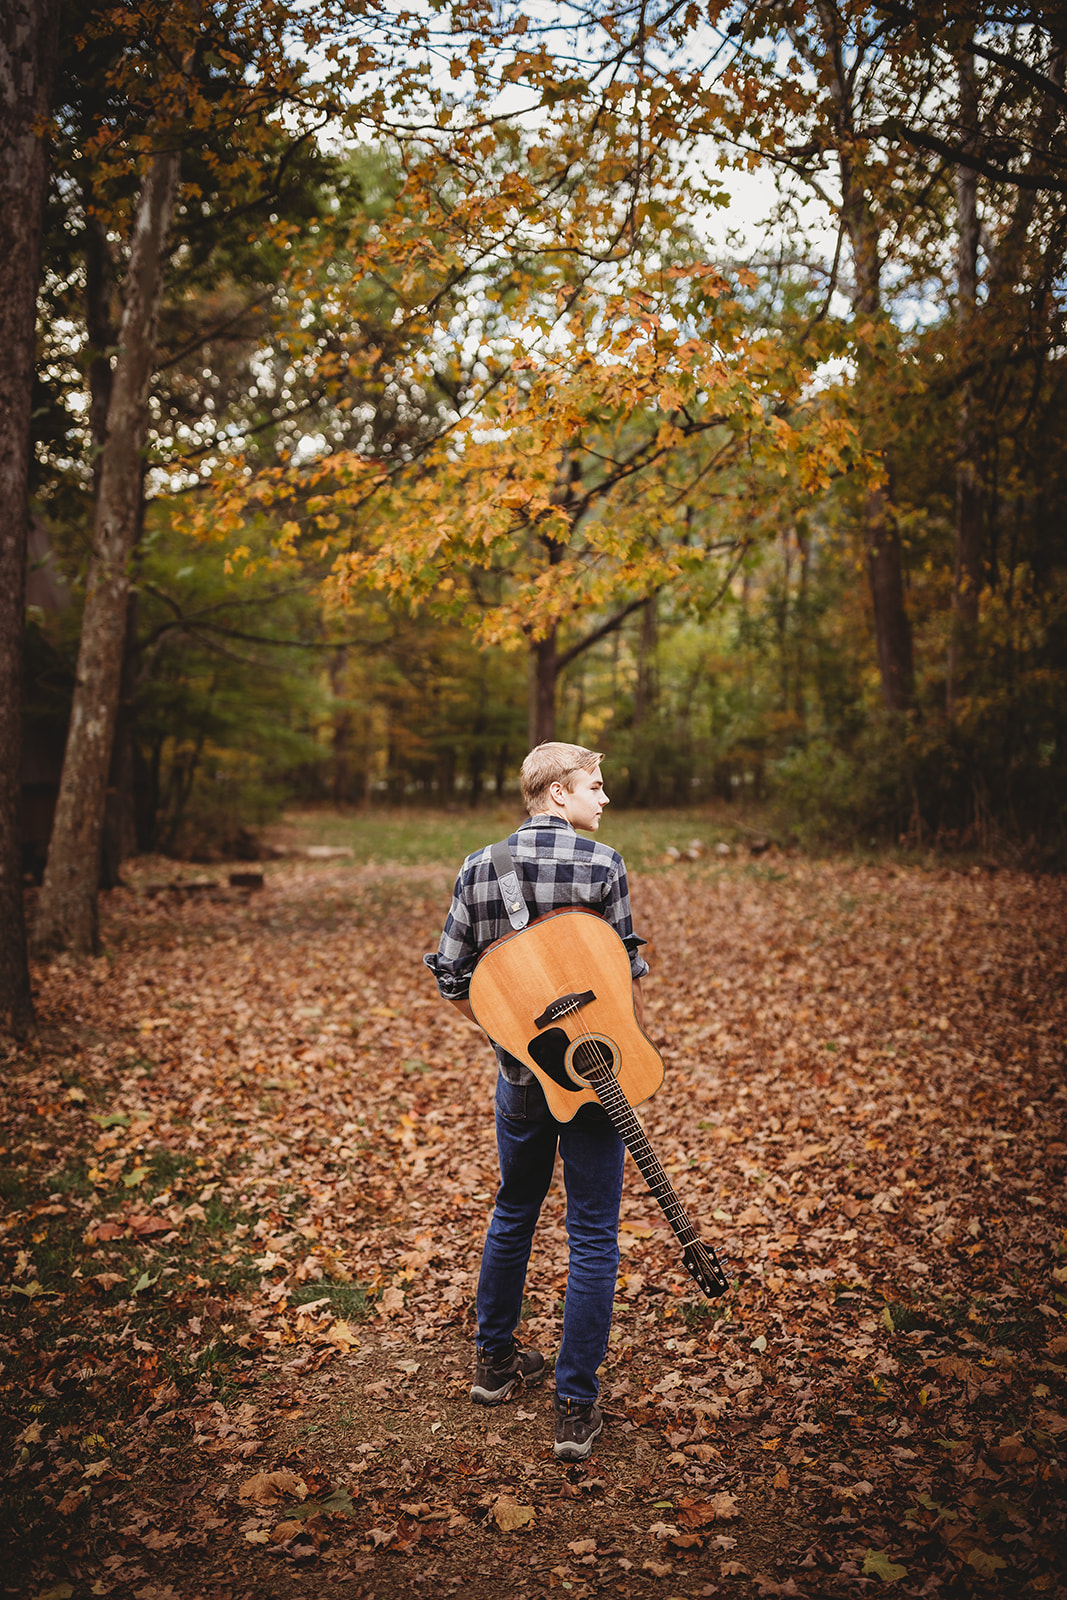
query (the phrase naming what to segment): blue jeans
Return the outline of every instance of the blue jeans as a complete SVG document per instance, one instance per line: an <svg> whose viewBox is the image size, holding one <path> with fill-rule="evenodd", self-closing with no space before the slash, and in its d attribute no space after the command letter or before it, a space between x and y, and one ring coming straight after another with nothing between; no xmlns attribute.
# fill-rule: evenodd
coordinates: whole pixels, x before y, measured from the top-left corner
<svg viewBox="0 0 1067 1600"><path fill-rule="evenodd" d="M567 1202L566 1225L569 1243L569 1264L562 1337L555 1372L558 1405L566 1409L582 1409L597 1399L599 1388L596 1372L607 1351L619 1259L618 1230L625 1147L600 1106L584 1105L570 1122L560 1124L552 1117L539 1084L515 1085L498 1075L495 1108L501 1182L485 1243L477 1292L479 1358L509 1351L521 1314L525 1277L535 1226L552 1177L557 1145L562 1159Z"/></svg>

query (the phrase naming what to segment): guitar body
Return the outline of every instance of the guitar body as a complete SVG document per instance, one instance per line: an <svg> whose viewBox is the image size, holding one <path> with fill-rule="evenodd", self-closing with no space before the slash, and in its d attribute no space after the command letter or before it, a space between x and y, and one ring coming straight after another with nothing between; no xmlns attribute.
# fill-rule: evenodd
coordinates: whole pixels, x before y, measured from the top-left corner
<svg viewBox="0 0 1067 1600"><path fill-rule="evenodd" d="M609 1068L630 1107L648 1099L664 1081L663 1059L642 1030L634 1014L630 958L622 939L604 919L585 908L565 908L548 913L485 949L472 975L469 1000L476 1019L489 1036L535 1073L555 1119L569 1122L581 1105L603 1098L586 1078L587 1071Z"/></svg>
<svg viewBox="0 0 1067 1600"><path fill-rule="evenodd" d="M700 1239L632 1108L652 1095L664 1080L662 1058L642 1030L634 1013L630 959L620 935L596 913L577 907L552 911L490 945L480 957L471 979L469 1002L475 1019L490 1037L532 1070L542 1087L552 1115L560 1122L570 1121L581 1106L595 1100L603 1107L629 1151L682 1246L684 1267L710 1298L725 1293L730 1284L714 1250Z"/></svg>

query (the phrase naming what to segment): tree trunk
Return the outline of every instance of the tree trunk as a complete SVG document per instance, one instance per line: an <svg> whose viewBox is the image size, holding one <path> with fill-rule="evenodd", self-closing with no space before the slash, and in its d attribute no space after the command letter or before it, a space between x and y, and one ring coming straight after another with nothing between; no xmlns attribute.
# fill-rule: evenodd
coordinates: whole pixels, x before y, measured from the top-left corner
<svg viewBox="0 0 1067 1600"><path fill-rule="evenodd" d="M658 638L658 594L654 593L643 603L638 648L637 674L634 692L632 726L635 733L655 710L657 694L656 657Z"/></svg>
<svg viewBox="0 0 1067 1600"><path fill-rule="evenodd" d="M116 341L112 310L115 287L113 257L105 226L91 211L93 200L91 191L82 196L85 213L85 306L86 330L90 353L88 374L90 397L89 420L93 449L94 490L98 491L103 448L106 440L108 416L113 380L113 371L110 352Z"/></svg>
<svg viewBox="0 0 1067 1600"><path fill-rule="evenodd" d="M879 488L871 491L867 497L864 534L875 625L876 645L884 702L890 712L905 712L911 707L914 694L914 673L911 632L905 604L899 538L887 509L884 491Z"/></svg>
<svg viewBox="0 0 1067 1600"><path fill-rule="evenodd" d="M135 849L136 837L133 818L134 802L134 713L137 682L137 643L139 596L136 588L131 588L127 596L126 615L119 698L106 797L101 852L99 887L107 890L121 884L121 863Z"/></svg>
<svg viewBox="0 0 1067 1600"><path fill-rule="evenodd" d="M174 150L154 155L144 176L137 204L124 291L118 355L113 378L95 507L92 551L69 732L55 820L34 936L35 945L42 950L66 949L84 955L97 949L97 884L107 779L119 696L129 583L128 562L136 538L142 485L142 454L147 428L149 386L155 359L155 339L163 272L163 248L175 200L179 160Z"/></svg>
<svg viewBox="0 0 1067 1600"><path fill-rule="evenodd" d="M950 640L946 682L946 711L950 720L953 716L961 669L969 653L978 619L982 572L981 444L976 420L974 386L967 378L961 388L957 422L956 535ZM959 356L965 368L970 365L974 351L980 229L977 204L978 173L963 164L957 170L957 323ZM961 117L970 144L977 140L978 98L973 52L963 52L959 64L959 98Z"/></svg>
<svg viewBox="0 0 1067 1600"><path fill-rule="evenodd" d="M853 310L858 321L874 320L882 316L880 225L865 182L866 175L856 159L855 107L836 10L821 2L816 6L822 21L825 48L824 65L834 102L841 195L841 216L849 241L854 271ZM914 680L911 633L905 602L900 543L883 488L872 488L865 497L863 535L873 610L877 655L885 705L892 713L908 710L914 698ZM858 371L860 393L876 389L883 378L874 359L861 348Z"/></svg>
<svg viewBox="0 0 1067 1600"><path fill-rule="evenodd" d="M557 630L555 626L544 639L534 642L530 648L529 740L531 750L540 743L555 739L556 690L558 669L557 654Z"/></svg>
<svg viewBox="0 0 1067 1600"><path fill-rule="evenodd" d="M22 1040L32 1031L34 1020L27 958L18 821L21 773L21 723L28 498L33 380L36 361L36 307L47 174L45 130L50 112L58 42L58 0L0 0L0 325L0 1032Z"/></svg>
<svg viewBox="0 0 1067 1600"><path fill-rule="evenodd" d="M333 707L331 746L332 761L330 787L334 805L348 804L353 798L351 762L353 735L353 714L346 692L346 675L348 663L347 647L341 647L330 658L329 673Z"/></svg>
<svg viewBox="0 0 1067 1600"><path fill-rule="evenodd" d="M915 694L911 631L905 601L900 542L883 486L871 487L865 496L863 535L872 604L877 655L884 702L890 713L909 710ZM873 317L881 314L879 233L865 195L845 157L841 161L845 221L850 240L856 279L854 310L859 317ZM861 390L880 381L873 359L862 354L858 366Z"/></svg>

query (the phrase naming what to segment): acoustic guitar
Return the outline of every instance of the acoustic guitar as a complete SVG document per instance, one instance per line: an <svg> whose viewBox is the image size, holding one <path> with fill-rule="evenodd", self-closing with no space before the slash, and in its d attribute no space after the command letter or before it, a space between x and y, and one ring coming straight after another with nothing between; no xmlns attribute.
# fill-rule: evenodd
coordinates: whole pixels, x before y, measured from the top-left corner
<svg viewBox="0 0 1067 1600"><path fill-rule="evenodd" d="M604 1107L683 1248L682 1260L687 1270L708 1297L719 1297L730 1285L714 1250L702 1241L681 1204L633 1109L655 1092L664 1078L663 1060L638 1023L634 1011L629 955L621 938L602 917L581 907L553 910L496 941L483 952L472 975L469 1000L474 1016L489 1036L535 1073L555 1120L569 1122L582 1105L597 1101Z"/></svg>

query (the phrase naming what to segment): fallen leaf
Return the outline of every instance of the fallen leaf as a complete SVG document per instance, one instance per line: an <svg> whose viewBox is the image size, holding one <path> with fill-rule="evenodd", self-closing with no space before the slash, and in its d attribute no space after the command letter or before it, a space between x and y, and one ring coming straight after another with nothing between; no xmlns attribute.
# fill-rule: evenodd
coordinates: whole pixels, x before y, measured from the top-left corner
<svg viewBox="0 0 1067 1600"><path fill-rule="evenodd" d="M285 1498L306 1499L307 1485L288 1468L274 1471L258 1473L244 1482L237 1491L239 1499L261 1505L272 1505Z"/></svg>
<svg viewBox="0 0 1067 1600"><path fill-rule="evenodd" d="M734 1496L726 1492L720 1492L711 1497L708 1503L713 1509L716 1518L722 1520L729 1520L738 1516L738 1506Z"/></svg>
<svg viewBox="0 0 1067 1600"><path fill-rule="evenodd" d="M906 1576L908 1569L904 1566L892 1562L886 1553L869 1550L864 1560L862 1571L865 1576L877 1576L882 1582L894 1582Z"/></svg>
<svg viewBox="0 0 1067 1600"><path fill-rule="evenodd" d="M997 1571L1005 1569L1007 1564L1004 1559L994 1553L988 1552L979 1548L974 1548L967 1555L965 1560L976 1572L979 1576L988 1578L994 1576Z"/></svg>
<svg viewBox="0 0 1067 1600"><path fill-rule="evenodd" d="M536 1513L533 1506L522 1504L511 1496L500 1495L491 1507L491 1516L500 1530L506 1532L515 1531L534 1522Z"/></svg>
<svg viewBox="0 0 1067 1600"><path fill-rule="evenodd" d="M90 1280L106 1291L125 1281L123 1275L112 1271L104 1271L92 1275Z"/></svg>

